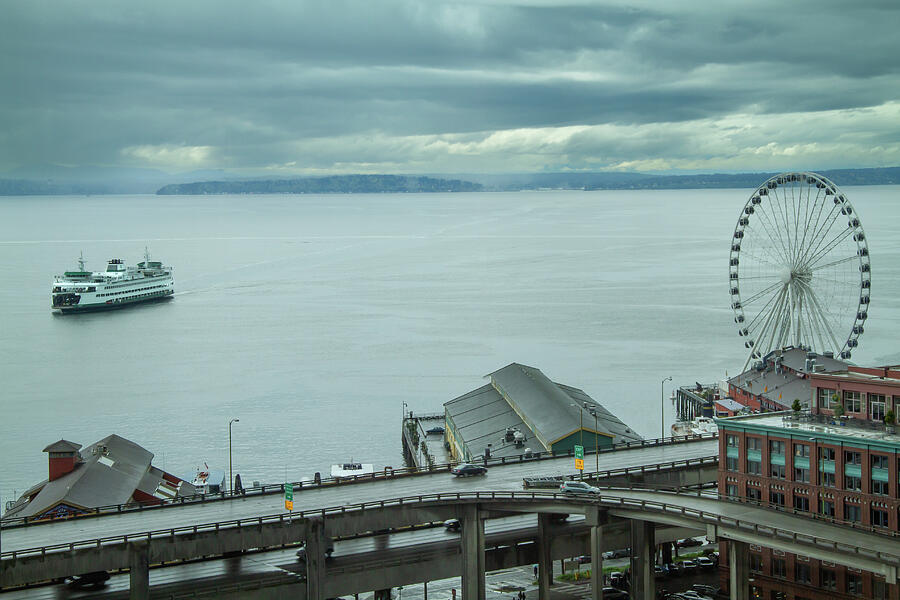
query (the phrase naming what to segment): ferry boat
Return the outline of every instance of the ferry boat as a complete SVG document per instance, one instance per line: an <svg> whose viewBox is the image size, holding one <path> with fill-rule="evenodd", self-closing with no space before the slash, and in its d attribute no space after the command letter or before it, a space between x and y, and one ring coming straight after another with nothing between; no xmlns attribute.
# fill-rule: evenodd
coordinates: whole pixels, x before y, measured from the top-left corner
<svg viewBox="0 0 900 600"><path fill-rule="evenodd" d="M113 308L135 303L156 300L171 297L174 293L173 269L157 261L151 261L149 251L145 248L144 261L134 266L126 266L122 259L110 259L104 272L94 272L85 270L85 262L82 254L78 260L79 269L75 271L68 271L54 278L51 296L51 309L64 313Z"/></svg>

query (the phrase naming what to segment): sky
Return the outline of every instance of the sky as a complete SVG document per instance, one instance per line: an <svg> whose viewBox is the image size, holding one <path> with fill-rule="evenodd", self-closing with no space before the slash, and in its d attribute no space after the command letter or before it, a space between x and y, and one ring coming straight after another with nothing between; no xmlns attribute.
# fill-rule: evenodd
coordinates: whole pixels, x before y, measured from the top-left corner
<svg viewBox="0 0 900 600"><path fill-rule="evenodd" d="M170 173L211 168L238 176L285 176L357 173L512 173L573 171L710 172L765 171L900 166L900 1L880 1L574 1L286 0L225 1L5 0L0 27L0 175L49 165L159 169Z"/></svg>

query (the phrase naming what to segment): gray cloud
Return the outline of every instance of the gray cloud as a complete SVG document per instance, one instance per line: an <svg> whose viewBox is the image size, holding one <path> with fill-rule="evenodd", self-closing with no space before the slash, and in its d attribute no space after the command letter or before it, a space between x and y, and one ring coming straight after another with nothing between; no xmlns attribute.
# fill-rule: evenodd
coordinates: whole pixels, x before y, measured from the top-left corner
<svg viewBox="0 0 900 600"><path fill-rule="evenodd" d="M358 171L429 172L631 168L656 170L868 166L898 164L900 141L896 102L900 99L898 11L893 2L844 3L658 2L365 2L154 2L142 6L112 1L18 1L7 3L0 29L0 80L5 82L0 101L0 171L36 164L148 166L176 171L208 166L249 174L267 170L284 174Z"/></svg>

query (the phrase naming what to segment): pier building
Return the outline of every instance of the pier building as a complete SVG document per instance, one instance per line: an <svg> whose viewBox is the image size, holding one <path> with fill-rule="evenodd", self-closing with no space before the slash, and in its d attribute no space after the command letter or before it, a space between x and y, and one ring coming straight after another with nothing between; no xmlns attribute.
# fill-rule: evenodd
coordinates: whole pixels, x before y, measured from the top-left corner
<svg viewBox="0 0 900 600"><path fill-rule="evenodd" d="M877 418L884 395L900 390L896 371L883 368L881 376L857 368L842 374L810 373L813 392L804 399L813 406L809 412L783 412L718 419L720 455L718 485L723 499L758 505L824 522L837 523L855 531L866 531L875 538L882 537L884 548L897 547L900 505L898 493L898 468L900 461L900 437ZM837 599L860 597L897 600L900 596L897 584L876 573L756 544L749 546L752 597L780 600L796 600L826 597ZM836 390L854 403L854 418L835 418L831 408L820 408L814 396L831 398ZM866 398L880 408L862 410ZM727 565L727 549L723 544L721 565Z"/></svg>
<svg viewBox="0 0 900 600"><path fill-rule="evenodd" d="M516 363L512 363L488 375L489 383L445 403L445 438L454 460L469 461L481 457L515 456L535 452L566 452L581 444L587 451L608 448L615 444L642 439L639 435L581 389L554 382L537 368Z"/></svg>
<svg viewBox="0 0 900 600"><path fill-rule="evenodd" d="M70 516L88 512L99 507L114 505L153 505L182 496L192 496L198 493L193 485L152 465L153 454L134 442L113 434L81 450L80 444L61 439L43 449L48 453L48 478L27 490L10 505L3 517L53 518Z"/></svg>

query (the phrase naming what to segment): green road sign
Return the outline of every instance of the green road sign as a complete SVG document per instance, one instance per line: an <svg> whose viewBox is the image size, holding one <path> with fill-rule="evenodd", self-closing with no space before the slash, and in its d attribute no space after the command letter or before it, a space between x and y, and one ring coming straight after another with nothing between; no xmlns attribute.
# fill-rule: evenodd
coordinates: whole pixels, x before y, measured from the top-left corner
<svg viewBox="0 0 900 600"><path fill-rule="evenodd" d="M293 485L290 483L286 483L284 487L285 493L285 502L292 502L293 498Z"/></svg>
<svg viewBox="0 0 900 600"><path fill-rule="evenodd" d="M584 457L584 450L583 446L577 445L576 444L574 448L575 452L575 458L579 459L583 459Z"/></svg>

